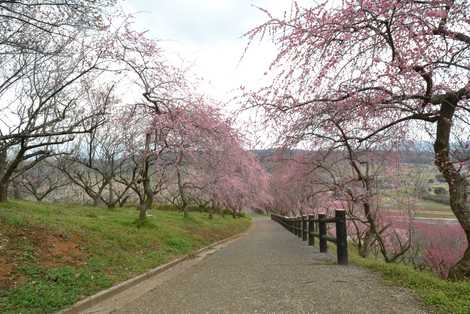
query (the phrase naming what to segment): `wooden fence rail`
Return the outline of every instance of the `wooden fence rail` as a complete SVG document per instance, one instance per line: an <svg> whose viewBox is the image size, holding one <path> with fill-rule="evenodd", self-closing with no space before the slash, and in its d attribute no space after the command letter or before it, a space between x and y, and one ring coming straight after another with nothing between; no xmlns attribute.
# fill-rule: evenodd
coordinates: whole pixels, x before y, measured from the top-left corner
<svg viewBox="0 0 470 314"><path fill-rule="evenodd" d="M347 239L346 218L344 210L335 210L335 217L328 217L324 214L292 217L288 217L271 213L271 219L277 222L289 231L299 237L304 241L308 241L309 245L314 246L315 242L315 238L319 238L319 244L320 252L325 253L328 251L327 241L335 243L337 248L337 263L341 265L348 265L348 248ZM336 237L327 236L327 224L334 223L336 226Z"/></svg>

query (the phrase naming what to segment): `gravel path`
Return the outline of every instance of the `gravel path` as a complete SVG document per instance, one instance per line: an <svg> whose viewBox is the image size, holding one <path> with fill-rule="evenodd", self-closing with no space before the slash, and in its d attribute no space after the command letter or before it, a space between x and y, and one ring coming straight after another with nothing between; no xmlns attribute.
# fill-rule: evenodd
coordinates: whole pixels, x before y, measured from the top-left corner
<svg viewBox="0 0 470 314"><path fill-rule="evenodd" d="M335 265L331 255L320 254L317 250L310 247L285 230L280 225L265 219L255 220L249 232L239 240L230 244L167 280L163 281L150 291L113 313L401 313L427 313L419 301L413 298L407 290L385 285L379 276L364 269L350 265L346 267Z"/></svg>

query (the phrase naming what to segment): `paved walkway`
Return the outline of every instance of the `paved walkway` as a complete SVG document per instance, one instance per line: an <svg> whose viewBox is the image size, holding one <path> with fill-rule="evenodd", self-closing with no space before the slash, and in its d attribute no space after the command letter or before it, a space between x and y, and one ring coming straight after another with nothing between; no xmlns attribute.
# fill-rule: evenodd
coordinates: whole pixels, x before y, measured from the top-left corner
<svg viewBox="0 0 470 314"><path fill-rule="evenodd" d="M238 240L202 259L175 271L161 275L151 290L127 303L111 313L402 313L426 313L420 303L411 296L407 290L385 285L379 276L364 269L350 265L346 267L336 265L331 255L320 254L275 223L265 219L256 220L248 233ZM125 296L118 295L111 304L126 303ZM90 309L87 313L103 313L107 311L103 308Z"/></svg>

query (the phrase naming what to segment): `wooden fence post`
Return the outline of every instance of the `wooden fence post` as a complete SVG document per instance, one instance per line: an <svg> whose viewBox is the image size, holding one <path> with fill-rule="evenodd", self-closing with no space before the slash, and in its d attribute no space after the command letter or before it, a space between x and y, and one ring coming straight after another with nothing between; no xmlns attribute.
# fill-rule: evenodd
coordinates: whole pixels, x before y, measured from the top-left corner
<svg viewBox="0 0 470 314"><path fill-rule="evenodd" d="M348 265L348 249L347 238L346 215L346 210L336 210L335 213L336 226L337 252L337 258L338 264L343 265Z"/></svg>
<svg viewBox="0 0 470 314"><path fill-rule="evenodd" d="M298 232L297 236L300 238L301 238L302 232L302 218L303 217L299 216L297 218L298 223L297 221L298 225Z"/></svg>
<svg viewBox="0 0 470 314"><path fill-rule="evenodd" d="M308 239L308 243L309 245L314 246L315 240L314 231L315 233L315 222L314 220L315 216L313 215L308 215L308 233L309 231Z"/></svg>
<svg viewBox="0 0 470 314"><path fill-rule="evenodd" d="M303 215L302 218L302 239L303 241L307 241L308 232L307 225L307 216Z"/></svg>
<svg viewBox="0 0 470 314"><path fill-rule="evenodd" d="M297 236L298 236L298 222L297 217L295 217L293 218L294 222L294 235Z"/></svg>
<svg viewBox="0 0 470 314"><path fill-rule="evenodd" d="M297 225L297 237L301 237L301 231L302 233L301 226L301 217L299 216L298 215L296 219Z"/></svg>
<svg viewBox="0 0 470 314"><path fill-rule="evenodd" d="M320 252L322 253L326 253L328 249L327 246L327 241L325 238L327 232L326 225L325 221L324 220L326 215L324 214L320 214L318 215L319 223L319 234Z"/></svg>

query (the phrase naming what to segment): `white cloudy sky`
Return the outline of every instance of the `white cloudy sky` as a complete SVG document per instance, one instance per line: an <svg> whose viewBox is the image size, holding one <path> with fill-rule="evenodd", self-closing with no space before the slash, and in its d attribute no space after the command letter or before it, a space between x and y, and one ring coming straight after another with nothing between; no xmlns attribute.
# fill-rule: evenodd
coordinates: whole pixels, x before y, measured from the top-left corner
<svg viewBox="0 0 470 314"><path fill-rule="evenodd" d="M131 12L136 13L138 27L149 31L150 35L161 40L171 58L176 62L181 59L192 66L192 71L206 79L201 89L208 95L216 99L224 101L230 99L233 91L242 85L247 86L254 86L258 84L274 55L272 47L269 43L258 43L252 46L243 60L239 62L247 43L246 39L241 37L245 32L265 21L266 15L253 6L257 6L279 14L291 8L291 0L126 0L126 9Z"/></svg>

